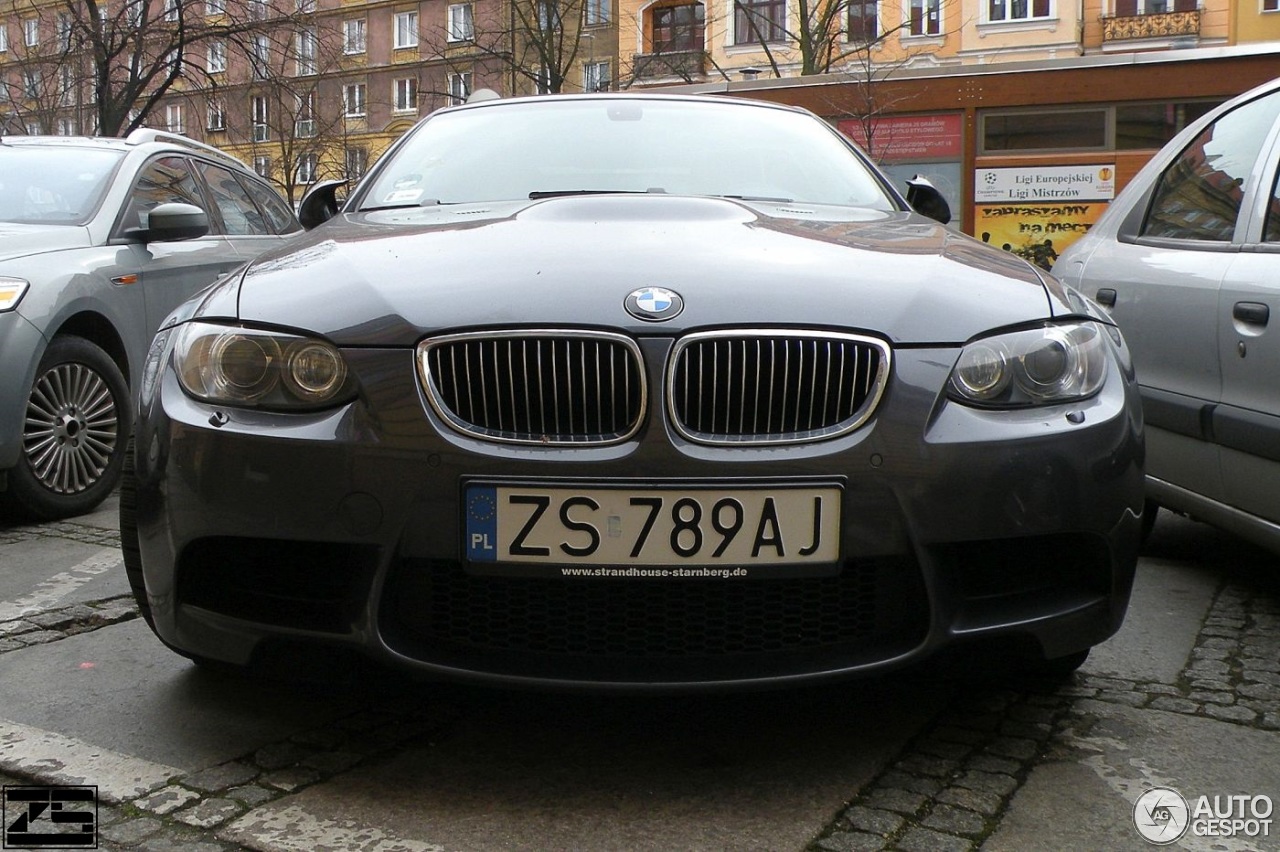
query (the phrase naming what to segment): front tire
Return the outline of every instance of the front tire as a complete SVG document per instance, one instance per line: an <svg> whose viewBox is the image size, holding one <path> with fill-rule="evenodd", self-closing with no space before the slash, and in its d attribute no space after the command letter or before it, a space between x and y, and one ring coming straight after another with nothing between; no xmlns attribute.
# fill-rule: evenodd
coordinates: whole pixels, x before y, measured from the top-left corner
<svg viewBox="0 0 1280 852"><path fill-rule="evenodd" d="M124 446L133 424L129 388L119 367L101 347L81 337L57 336L50 343L38 367L36 377L28 397L19 463L10 471L4 499L19 512L37 520L53 520L87 513L108 497L118 481L124 458Z"/></svg>

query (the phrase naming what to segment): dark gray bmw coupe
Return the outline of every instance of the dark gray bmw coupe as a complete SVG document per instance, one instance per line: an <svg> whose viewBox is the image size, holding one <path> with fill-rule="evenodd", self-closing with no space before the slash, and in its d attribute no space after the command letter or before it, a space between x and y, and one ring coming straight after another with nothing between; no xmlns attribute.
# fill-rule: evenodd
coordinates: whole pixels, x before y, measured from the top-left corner
<svg viewBox="0 0 1280 852"><path fill-rule="evenodd" d="M608 94L486 101L434 112L396 143L339 209L323 186L304 203L301 218L314 228L191 300L165 323L149 351L120 521L127 568L143 614L166 645L198 661L248 666L264 655L346 651L427 674L514 683L666 688L790 683L886 670L956 647L999 648L1051 671L1068 672L1120 627L1132 584L1143 507L1142 418L1123 337L1091 303L1027 263L946 228L946 202L924 183L902 197L856 148L814 115L794 108L721 98Z"/></svg>

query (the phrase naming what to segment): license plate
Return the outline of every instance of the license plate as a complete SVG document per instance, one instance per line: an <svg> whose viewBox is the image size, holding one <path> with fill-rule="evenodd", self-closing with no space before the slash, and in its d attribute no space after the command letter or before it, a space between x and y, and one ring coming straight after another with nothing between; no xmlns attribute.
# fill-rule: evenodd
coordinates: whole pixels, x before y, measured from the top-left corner
<svg viewBox="0 0 1280 852"><path fill-rule="evenodd" d="M798 566L827 566L826 574L838 570L841 487L831 484L796 486L686 486L670 488L472 484L465 490L465 552L470 568L478 573L526 573L561 576L669 577L794 575Z"/></svg>

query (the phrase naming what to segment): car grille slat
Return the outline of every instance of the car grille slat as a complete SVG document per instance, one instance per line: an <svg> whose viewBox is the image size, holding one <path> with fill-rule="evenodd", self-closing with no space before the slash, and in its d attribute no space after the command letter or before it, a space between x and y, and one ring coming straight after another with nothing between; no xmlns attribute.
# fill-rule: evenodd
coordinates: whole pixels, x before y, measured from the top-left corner
<svg viewBox="0 0 1280 852"><path fill-rule="evenodd" d="M571 330L535 330L486 332L447 336L424 341L418 348L419 375L433 409L455 430L488 440L541 444L606 444L628 439L639 427L646 403L639 347L625 335Z"/></svg>
<svg viewBox="0 0 1280 852"><path fill-rule="evenodd" d="M870 337L822 331L767 330L730 330L692 334L677 341L670 360L667 382L670 419L685 438L704 443L721 444L782 443L826 439L854 430L867 421L881 397L889 375L890 348L882 341Z"/></svg>

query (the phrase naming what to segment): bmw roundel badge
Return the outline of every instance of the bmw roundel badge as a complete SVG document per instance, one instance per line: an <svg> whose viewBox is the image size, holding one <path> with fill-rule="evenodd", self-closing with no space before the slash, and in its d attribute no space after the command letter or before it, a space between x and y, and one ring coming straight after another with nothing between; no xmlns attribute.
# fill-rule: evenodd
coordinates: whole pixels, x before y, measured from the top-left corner
<svg viewBox="0 0 1280 852"><path fill-rule="evenodd" d="M684 305L682 297L674 291L659 287L645 287L631 292L626 298L624 304L628 313L637 318L645 321L658 322L673 319L682 312Z"/></svg>

